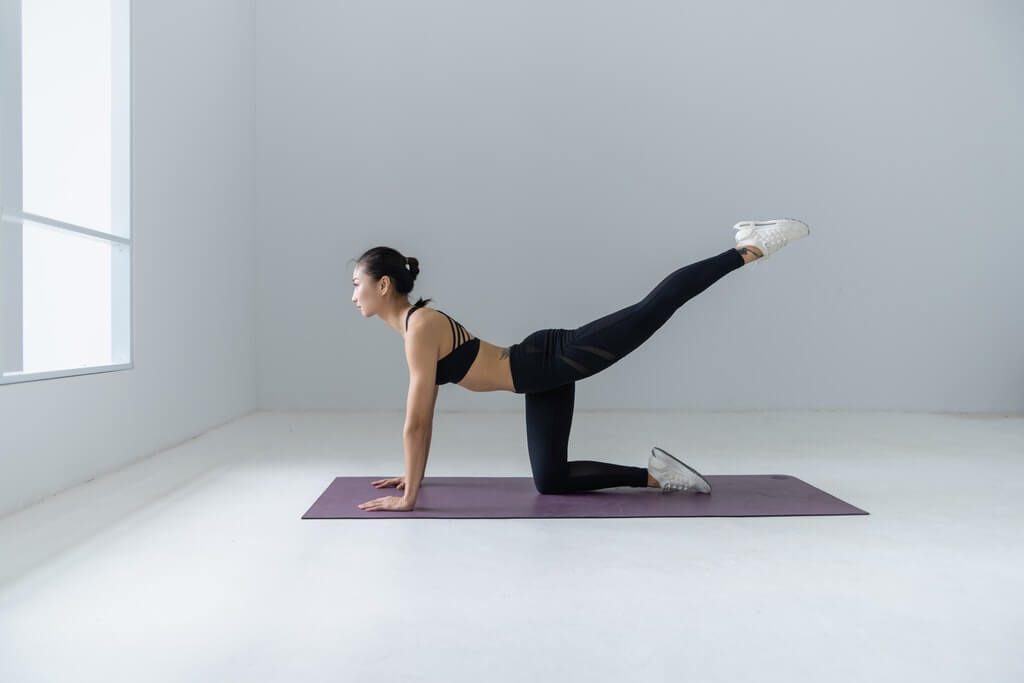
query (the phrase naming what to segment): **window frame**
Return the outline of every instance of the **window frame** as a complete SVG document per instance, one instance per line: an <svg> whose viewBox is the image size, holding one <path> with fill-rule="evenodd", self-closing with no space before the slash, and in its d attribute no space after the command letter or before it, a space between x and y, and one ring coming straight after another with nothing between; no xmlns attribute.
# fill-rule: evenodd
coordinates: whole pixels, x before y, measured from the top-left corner
<svg viewBox="0 0 1024 683"><path fill-rule="evenodd" d="M22 0L0 0L0 67L7 72L0 75L0 150L5 150L0 156L0 223L36 224L105 241L127 251L127 284L119 284L120 277L111 279L112 331L112 358L127 357L127 362L104 365L31 372L4 372L10 355L18 357L17 367L23 367L23 345L24 325L22 303L24 277L22 271L22 231L10 231L0 224L0 269L12 268L16 291L0 292L0 386L28 382L134 369L134 227L133 176L134 104L131 0L111 0L111 185L112 217L111 234L22 211L22 175L23 161L22 138ZM112 260L112 268L125 266L124 260L117 266ZM5 307L15 310L8 316Z"/></svg>

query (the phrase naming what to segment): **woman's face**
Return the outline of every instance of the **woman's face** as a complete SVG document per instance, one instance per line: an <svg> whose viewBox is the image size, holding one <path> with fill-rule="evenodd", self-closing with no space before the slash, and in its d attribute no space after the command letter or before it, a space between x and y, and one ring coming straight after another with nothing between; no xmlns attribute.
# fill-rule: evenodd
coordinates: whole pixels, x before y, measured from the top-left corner
<svg viewBox="0 0 1024 683"><path fill-rule="evenodd" d="M352 300L365 318L378 314L386 298L380 291L381 281L375 280L370 276L365 274L357 267L353 273L353 293Z"/></svg>
<svg viewBox="0 0 1024 683"><path fill-rule="evenodd" d="M370 278L365 278L357 266L353 274L353 292L352 301L365 317L373 314L367 312L367 305L373 292L370 282Z"/></svg>

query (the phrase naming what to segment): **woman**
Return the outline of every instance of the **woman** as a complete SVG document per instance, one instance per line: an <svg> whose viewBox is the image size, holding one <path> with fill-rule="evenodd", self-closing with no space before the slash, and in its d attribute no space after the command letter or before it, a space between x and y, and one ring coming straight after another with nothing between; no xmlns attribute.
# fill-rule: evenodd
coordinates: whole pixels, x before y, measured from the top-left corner
<svg viewBox="0 0 1024 683"><path fill-rule="evenodd" d="M809 235L809 226L796 219L736 223L736 247L704 260L682 267L668 275L641 301L575 329L541 329L527 336L523 341L505 349L477 338L442 311L424 307L431 299L409 303L408 296L419 270L418 261L387 247L375 247L356 260L353 301L365 317L377 315L404 337L410 380L404 436L406 476L374 481L372 486L404 488L404 496L378 498L358 505L363 510L413 510L425 469L438 385L453 382L472 391L507 391L524 394L528 447L535 487L542 494L566 493L621 486L644 487L710 493L710 485L698 472L655 446L646 469L593 461L568 461L567 446L573 413L575 382L601 372L638 347L668 320L678 308L728 273L759 258L766 258L790 242Z"/></svg>

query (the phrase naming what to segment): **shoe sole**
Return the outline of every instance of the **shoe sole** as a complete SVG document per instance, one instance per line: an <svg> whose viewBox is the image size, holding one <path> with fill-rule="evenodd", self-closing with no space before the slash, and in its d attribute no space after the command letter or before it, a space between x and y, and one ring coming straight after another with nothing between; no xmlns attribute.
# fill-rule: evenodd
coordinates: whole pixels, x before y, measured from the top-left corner
<svg viewBox="0 0 1024 683"><path fill-rule="evenodd" d="M660 447L654 447L654 450L657 450L681 465L694 474L707 485L709 490L706 493L702 491L696 491L696 493L710 494L711 490L711 486L704 476L688 465L680 460L676 458Z"/></svg>
<svg viewBox="0 0 1024 683"><path fill-rule="evenodd" d="M768 221L763 221L759 222L755 221L751 222L747 221L742 221L751 223L755 227L762 227L772 225L777 223L780 221L790 221L800 223L806 227L809 235L810 231L809 225L800 219L786 218L781 218ZM733 226L733 230L738 230L743 229Z"/></svg>

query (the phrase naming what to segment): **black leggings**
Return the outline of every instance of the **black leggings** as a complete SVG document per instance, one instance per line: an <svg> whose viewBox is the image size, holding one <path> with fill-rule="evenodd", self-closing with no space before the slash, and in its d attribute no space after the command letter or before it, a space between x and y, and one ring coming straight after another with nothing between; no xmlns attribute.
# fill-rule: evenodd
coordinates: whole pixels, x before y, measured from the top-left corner
<svg viewBox="0 0 1024 683"><path fill-rule="evenodd" d="M728 273L744 265L743 257L734 247L721 254L677 269L666 277L641 301L575 329L550 329L538 330L510 348L510 364L515 392L524 394L528 447L535 486L540 494L557 494L622 486L647 487L647 469L593 461L568 461L567 448L574 407L575 382L604 370L638 347L666 322L678 308Z"/></svg>

